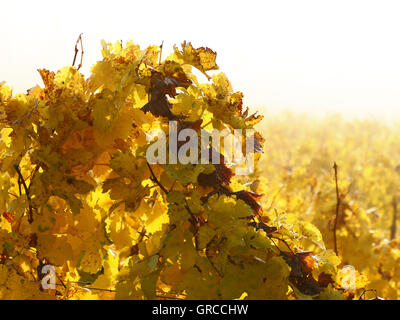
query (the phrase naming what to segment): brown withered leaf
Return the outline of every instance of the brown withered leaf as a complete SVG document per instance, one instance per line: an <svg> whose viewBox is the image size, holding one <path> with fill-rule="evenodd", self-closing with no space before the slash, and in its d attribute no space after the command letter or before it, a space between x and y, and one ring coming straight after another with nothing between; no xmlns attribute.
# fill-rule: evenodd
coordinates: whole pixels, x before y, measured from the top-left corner
<svg viewBox="0 0 400 320"><path fill-rule="evenodd" d="M269 226L263 222L261 221L259 222L251 222L247 224L250 226L252 226L257 230L261 229L267 233L267 235L271 234L277 231L277 227L273 226Z"/></svg>
<svg viewBox="0 0 400 320"><path fill-rule="evenodd" d="M12 222L14 218L14 214L10 212L4 211L3 213L3 217L9 222L11 223Z"/></svg>
<svg viewBox="0 0 400 320"><path fill-rule="evenodd" d="M313 296L319 293L323 290L318 283L313 277L313 276L309 274L302 278L295 278L291 281L301 293L308 295Z"/></svg>
<svg viewBox="0 0 400 320"><path fill-rule="evenodd" d="M150 95L150 101L140 109L145 113L150 112L156 116L162 116L166 117L170 120L177 120L184 119L184 116L180 116L174 115L171 111L172 107L168 100L167 95L171 97L175 97L177 95L176 91L176 87L182 87L187 88L189 84L186 82L182 82L179 80L171 77L167 77L158 71L152 70L151 82Z"/></svg>
<svg viewBox="0 0 400 320"><path fill-rule="evenodd" d="M208 154L206 152L206 157L208 156L208 161L213 162L213 159L219 159L219 163L214 163L213 165L216 170L209 174L200 173L197 180L200 186L207 187L212 187L215 189L209 194L211 195L216 193L220 194L224 194L230 196L236 196L236 198L242 200L251 207L256 216L261 216L262 211L262 207L258 202L263 195L248 191L242 190L236 192L232 192L229 187L230 182L235 173L225 165L225 157L214 149L212 146L208 150ZM208 195L204 198L207 199Z"/></svg>
<svg viewBox="0 0 400 320"><path fill-rule="evenodd" d="M248 191L242 190L241 191L233 192L233 194L237 196L237 198L242 200L251 207L255 214L259 216L260 216L262 212L262 208L260 204L258 202L261 198L263 195Z"/></svg>
<svg viewBox="0 0 400 320"><path fill-rule="evenodd" d="M204 186L208 186L213 187L220 192L222 186L226 191L226 187L230 184L231 179L234 175L233 171L225 165L225 157L214 149L213 147L208 148L208 154L209 160L212 164L213 155L215 159L219 159L219 163L213 164L216 170L209 174L200 173L198 177L198 181L199 185Z"/></svg>
<svg viewBox="0 0 400 320"><path fill-rule="evenodd" d="M187 87L191 84L191 80L188 79L186 74L180 65L180 64L174 61L170 60L166 60L161 66L160 68L160 72L169 78L175 79L181 87Z"/></svg>
<svg viewBox="0 0 400 320"><path fill-rule="evenodd" d="M196 132L200 131L203 121L204 120L200 119L196 121L182 121L178 123L178 132L181 130L189 128L196 131ZM179 133L178 134L179 136Z"/></svg>
<svg viewBox="0 0 400 320"><path fill-rule="evenodd" d="M140 109L145 113L150 112L154 115L157 116L161 116L166 117L170 120L176 120L176 116L170 111L171 107L171 106L166 96L161 96L157 98L151 98L151 100L144 106Z"/></svg>
<svg viewBox="0 0 400 320"><path fill-rule="evenodd" d="M197 131L195 132L199 132L201 128L201 125L203 121L204 120L200 119L196 121L179 121L178 124L178 131L177 135L179 136L180 131L186 129L191 129ZM190 139L189 135L184 141L179 141L177 142L178 152L180 147L185 144L190 140Z"/></svg>
<svg viewBox="0 0 400 320"><path fill-rule="evenodd" d="M265 140L260 133L256 132L251 136L247 137L246 140L247 145L250 145L250 139L254 139L254 153L264 153L263 148L263 144L265 141Z"/></svg>
<svg viewBox="0 0 400 320"><path fill-rule="evenodd" d="M326 287L330 284L334 282L334 281L331 274L329 274L322 272L318 277L318 282L320 286L325 288Z"/></svg>
<svg viewBox="0 0 400 320"><path fill-rule="evenodd" d="M305 251L303 252L297 252L296 255L300 260L302 262L303 268L304 273L308 273L307 274L311 273L314 268L315 262L313 256L313 252L311 251Z"/></svg>
<svg viewBox="0 0 400 320"><path fill-rule="evenodd" d="M213 187L218 190L222 191L222 193L226 193L222 186L228 186L230 182L230 180L233 176L234 175L231 169L228 168L224 165L216 164L218 165L214 165L215 169L215 171L210 174L208 174L200 173L197 180L199 184L200 185L204 187L209 186L209 187Z"/></svg>
<svg viewBox="0 0 400 320"><path fill-rule="evenodd" d="M233 171L224 164L215 164L214 167L216 168L215 173L217 177L217 180L221 182L221 184L228 186L230 183L231 179L234 175Z"/></svg>
<svg viewBox="0 0 400 320"><path fill-rule="evenodd" d="M312 296L318 294L323 290L323 286L318 283L314 278L312 274L312 271L314 267L314 263L313 252L308 251L295 253L282 251L280 254L291 268L291 272L289 278L290 282L303 294Z"/></svg>

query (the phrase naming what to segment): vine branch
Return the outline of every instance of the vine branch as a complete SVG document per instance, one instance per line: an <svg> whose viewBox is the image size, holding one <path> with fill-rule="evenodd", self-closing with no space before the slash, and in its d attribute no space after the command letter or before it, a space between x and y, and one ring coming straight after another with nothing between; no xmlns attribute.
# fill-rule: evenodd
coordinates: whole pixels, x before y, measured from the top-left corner
<svg viewBox="0 0 400 320"><path fill-rule="evenodd" d="M31 200L28 187L27 186L20 170L18 164L14 164L14 168L16 171L19 177L18 181L23 185L26 195L28 200L29 210L28 222L31 223L33 222L33 212L31 204Z"/></svg>
<svg viewBox="0 0 400 320"><path fill-rule="evenodd" d="M75 51L72 66L76 65L75 64L78 52L79 52L78 45L80 42L81 52L81 56L80 63L77 68L78 71L82 66L83 57L84 51L83 51L82 34L84 33L81 33L78 38L75 45Z"/></svg>
<svg viewBox="0 0 400 320"><path fill-rule="evenodd" d="M161 64L162 58L161 60L162 56L162 52L164 40L163 40L160 46L159 61L160 66Z"/></svg>
<svg viewBox="0 0 400 320"><path fill-rule="evenodd" d="M169 193L167 189L161 184L155 175L149 163L147 162L146 162L151 174L152 175L150 179L159 186L164 193L167 194Z"/></svg>
<svg viewBox="0 0 400 320"><path fill-rule="evenodd" d="M337 242L337 238L336 234L338 217L339 216L340 200L339 192L337 175L338 169L336 162L335 161L333 166L334 170L335 183L336 191L336 200L337 198L336 206L336 210L334 224L333 230L334 248L336 255L338 255Z"/></svg>
<svg viewBox="0 0 400 320"><path fill-rule="evenodd" d="M397 217L397 200L396 196L394 196L392 201L393 213L392 223L391 228L391 232L390 239L392 240L396 237L397 225L396 227Z"/></svg>

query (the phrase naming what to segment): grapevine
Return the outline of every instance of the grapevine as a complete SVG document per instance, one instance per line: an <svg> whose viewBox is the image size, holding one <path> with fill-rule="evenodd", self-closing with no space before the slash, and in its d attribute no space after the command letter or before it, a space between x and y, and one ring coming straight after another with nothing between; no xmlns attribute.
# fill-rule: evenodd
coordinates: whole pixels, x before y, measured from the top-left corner
<svg viewBox="0 0 400 320"><path fill-rule="evenodd" d="M0 86L0 259L0 299L358 299L371 285L374 290L382 289L390 297L397 297L397 258L399 250L395 238L386 244L379 235L368 233L372 218L358 204L343 176L339 177L341 211L337 216L337 251L329 224L335 212L336 200L332 175L333 161L338 161L340 170L343 159L332 159L333 150L323 150L330 156L313 159L301 156L300 152L288 157L271 134L281 128L278 123L266 122L266 140L257 129L263 117L243 108L243 93L234 90L225 74L217 71L216 52L206 47L195 48L185 41L163 60L161 56L162 46L152 46L142 49L132 42L111 44L102 41L102 59L92 66L90 77L86 78L79 70L82 64L83 46L79 66L66 66L55 72L39 68L44 87L36 86L24 94L14 94L4 82ZM168 132L170 121L176 122L179 131L189 128L199 133L201 129L254 130L255 171L248 175L235 175L235 164L212 164L150 163L145 154L153 142L147 139L151 130L159 129ZM47 264L55 268L56 288L44 290L42 269ZM355 265L354 286L346 286L344 264ZM355 232L358 245L365 250L353 255L351 232ZM210 148L208 152L210 160L215 153L223 161L227 152ZM290 166L284 177L277 173L283 162ZM361 260L374 256L374 267L366 267ZM313 188L311 198L303 194L309 185ZM383 197L384 203L370 203L377 206L386 205L387 199ZM275 139L286 138L290 137L277 134ZM380 170L371 164L370 171ZM362 185L362 178L353 178ZM76 44L83 42L80 35ZM387 190L377 189L383 195ZM369 185L360 190L367 192Z"/></svg>

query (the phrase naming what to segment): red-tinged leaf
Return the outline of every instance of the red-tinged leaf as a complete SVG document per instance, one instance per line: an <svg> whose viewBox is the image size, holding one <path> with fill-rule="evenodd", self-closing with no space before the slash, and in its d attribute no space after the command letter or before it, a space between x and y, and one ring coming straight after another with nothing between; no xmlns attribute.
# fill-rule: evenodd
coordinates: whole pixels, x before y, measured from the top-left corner
<svg viewBox="0 0 400 320"><path fill-rule="evenodd" d="M219 163L215 164L214 163L215 171L210 174L205 174L201 173L198 177L198 183L202 186L208 186L213 187L218 190L220 190L222 186L225 187L229 186L231 179L234 175L233 171L224 164L225 160L224 156L211 147L208 153L209 161L213 163L213 159L219 159Z"/></svg>
<svg viewBox="0 0 400 320"><path fill-rule="evenodd" d="M332 276L333 275L322 272L318 277L318 282L321 287L326 287L330 284L334 283L334 279L333 281Z"/></svg>
<svg viewBox="0 0 400 320"><path fill-rule="evenodd" d="M256 230L260 229L266 232L267 234L268 235L273 233L277 231L277 227L275 226L269 226L261 221L262 222L252 222L248 223L248 225L253 227L257 229Z"/></svg>
<svg viewBox="0 0 400 320"><path fill-rule="evenodd" d="M178 136L180 131L188 128L196 131L196 132L200 131L203 120L201 118L200 120L194 121L182 121L178 122ZM187 143L190 139L189 135L184 141L178 141L177 143L178 149L183 145Z"/></svg>
<svg viewBox="0 0 400 320"><path fill-rule="evenodd" d="M312 270L314 269L314 263L313 252L308 251L306 252L300 252L296 253L288 252L281 252L280 254L291 268L291 272L289 278L291 282L301 293L312 296L317 294L321 292L323 288L314 278L312 274Z"/></svg>
<svg viewBox="0 0 400 320"><path fill-rule="evenodd" d="M182 83L178 80L170 77L166 77L159 72L153 70L151 80L150 97L150 101L140 109L145 113L150 112L155 116L161 116L166 117L170 120L175 120L184 119L186 116L178 116L173 114L170 110L172 107L167 98L167 94L171 97L175 97L177 93L176 92L176 87L180 86L182 87L186 87L189 85L186 83Z"/></svg>
<svg viewBox="0 0 400 320"><path fill-rule="evenodd" d="M242 200L251 207L255 214L259 216L262 212L262 208L260 204L258 202L261 198L264 195L242 190L240 191L232 193L237 196L237 198Z"/></svg>
<svg viewBox="0 0 400 320"><path fill-rule="evenodd" d="M3 211L3 217L10 223L12 222L14 218L14 214L10 212L5 211L4 213Z"/></svg>
<svg viewBox="0 0 400 320"><path fill-rule="evenodd" d="M200 131L203 121L204 120L200 119L196 121L183 121L179 122L179 124L178 131L189 128L198 132L199 131Z"/></svg>
<svg viewBox="0 0 400 320"><path fill-rule="evenodd" d="M217 176L217 180L221 182L221 184L225 185L229 185L231 179L234 175L233 171L229 168L227 167L223 164L216 164L215 167L216 168L215 173Z"/></svg>

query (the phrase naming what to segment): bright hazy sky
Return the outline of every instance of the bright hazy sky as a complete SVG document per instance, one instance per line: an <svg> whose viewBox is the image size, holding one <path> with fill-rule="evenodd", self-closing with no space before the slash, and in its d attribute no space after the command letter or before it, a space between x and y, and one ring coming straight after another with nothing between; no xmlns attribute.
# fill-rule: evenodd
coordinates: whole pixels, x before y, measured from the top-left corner
<svg viewBox="0 0 400 320"><path fill-rule="evenodd" d="M340 111L348 115L358 115L363 117L370 114L389 118L400 115L400 1L337 0L331 1L322 0L228 1L213 0L181 1L121 1L117 0L99 1L10 1L4 0L1 5L0 18L0 82L5 81L14 88L14 92L22 92L38 83L42 84L36 69L45 68L56 71L63 66L72 64L75 42L79 34L83 31L84 53L82 72L89 76L90 65L101 59L101 38L109 42L132 40L142 46L164 42L164 52L185 40L192 41L194 46L207 46L218 52L217 63L230 79L234 89L245 93L245 104L258 111L264 108L270 112L286 109L319 113Z"/></svg>

